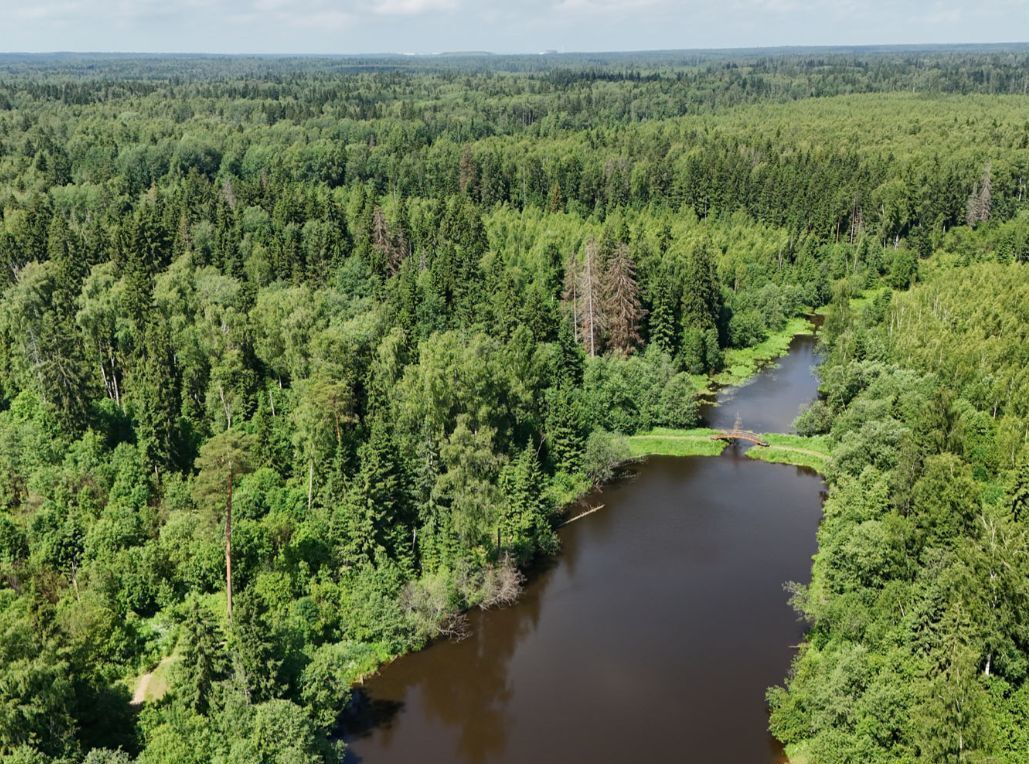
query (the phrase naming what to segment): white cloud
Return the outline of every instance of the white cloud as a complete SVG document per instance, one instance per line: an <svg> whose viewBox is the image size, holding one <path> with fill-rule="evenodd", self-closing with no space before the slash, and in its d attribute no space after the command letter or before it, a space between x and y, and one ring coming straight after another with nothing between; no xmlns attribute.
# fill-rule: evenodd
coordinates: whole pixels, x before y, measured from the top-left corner
<svg viewBox="0 0 1029 764"><path fill-rule="evenodd" d="M354 52L388 50L478 49L521 52L552 48L567 50L620 50L778 45L1001 41L1018 36L1029 0L859 0L0 0L0 50L189 50L219 52Z"/></svg>
<svg viewBox="0 0 1029 764"><path fill-rule="evenodd" d="M668 4L667 0L560 0L554 8L560 13L609 14L613 15L633 12Z"/></svg>
<svg viewBox="0 0 1029 764"><path fill-rule="evenodd" d="M451 11L456 9L458 5L457 0L375 0L370 7L373 13L384 15L409 16L441 11Z"/></svg>

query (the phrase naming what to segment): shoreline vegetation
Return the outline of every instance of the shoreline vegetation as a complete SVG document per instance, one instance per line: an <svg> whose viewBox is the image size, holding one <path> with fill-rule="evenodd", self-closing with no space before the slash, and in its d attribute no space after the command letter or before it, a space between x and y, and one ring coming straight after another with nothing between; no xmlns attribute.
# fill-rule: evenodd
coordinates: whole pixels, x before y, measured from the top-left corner
<svg viewBox="0 0 1029 764"><path fill-rule="evenodd" d="M729 443L711 438L720 431L707 428L698 428L683 430L657 428L651 432L626 437L627 446L633 462L652 456L686 457L691 456L719 456ZM824 475L830 456L830 449L824 437L779 433L758 434L769 446L749 446L744 453L748 458L765 462L805 467Z"/></svg>
<svg viewBox="0 0 1029 764"><path fill-rule="evenodd" d="M810 469L824 476L831 456L829 446L824 437L776 433L766 433L761 436L769 445L765 447L751 447L745 452L748 458L770 463L787 464Z"/></svg>
<svg viewBox="0 0 1029 764"><path fill-rule="evenodd" d="M0 753L37 764L244 761L339 762L351 686L383 663L461 630L463 611L512 602L526 569L557 552L559 511L635 456L721 452L696 415L719 385L742 384L810 325L801 312L834 302L817 332L838 358L819 372L822 394L795 425L828 441L773 437L748 457L820 468L846 513L827 510L809 596L795 598L814 626L803 662L771 704L774 735L820 762L841 760L882 761L996 756L1006 764L1029 744L1007 736L1029 712L1029 636L1029 604L1019 606L1024 555L1003 553L1016 578L993 581L985 538L1022 550L1029 462L1025 264L1029 260L1026 47L1010 50L786 52L750 56L517 58L404 60L403 71L317 60L51 57L0 59L0 651L7 658L0 704ZM982 724L951 710L987 708Z"/></svg>
<svg viewBox="0 0 1029 764"><path fill-rule="evenodd" d="M758 344L748 347L727 349L724 354L724 369L711 377L711 382L715 387L714 392L723 387L738 387L746 384L765 367L787 353L794 338L798 336L814 334L817 328L809 316L797 316L789 319L781 329L772 333Z"/></svg>
<svg viewBox="0 0 1029 764"><path fill-rule="evenodd" d="M723 388L744 386L763 370L787 353L794 337L815 333L816 327L810 316L825 316L824 310L820 309L807 314L789 319L784 327L753 347L727 350L725 354L725 370L709 378L703 394L711 396ZM720 430L703 427L683 429L657 427L645 432L625 437L625 449L633 461L652 456L719 456L729 444L713 438ZM765 433L760 436L769 446L752 446L745 451L747 458L768 462L805 467L824 475L829 456L829 448L824 438L782 433ZM874 297L877 292L869 289L869 292L851 300L851 308L857 308Z"/></svg>
<svg viewBox="0 0 1029 764"><path fill-rule="evenodd" d="M708 385L702 390L698 389L698 397L716 394L720 389L745 385L764 369L788 352L794 337L815 332L815 325L809 317L814 311L806 316L799 316L789 319L784 327L756 345L747 348L731 349L726 352L726 370L717 375L704 378ZM614 436L625 447L630 458L619 466L654 456L690 457L695 456L718 456L729 446L729 442L712 439L720 430L703 427L682 429L657 427L645 433L628 436ZM751 446L746 452L747 458L808 468L822 474L828 458L828 449L823 439L786 434L763 434L762 438L770 444L766 447ZM587 482L567 490L559 500L557 530L605 508L605 504L591 505L578 512L571 511L583 502L589 494L618 478L613 476L595 483ZM429 648L435 639L420 648L391 656L376 667L361 675L355 686L378 673L406 654ZM449 639L444 633L438 639Z"/></svg>
<svg viewBox="0 0 1029 764"><path fill-rule="evenodd" d="M721 389L746 385L763 370L787 353L794 337L813 333L817 328L810 316L825 315L817 310L788 319L782 329L772 333L760 343L745 348L728 349L725 354L725 370L713 376L692 375L698 398L713 396ZM652 456L693 457L693 456L720 456L729 443L725 441L712 439L720 430L707 427L667 428L659 427L631 436L615 435L619 449L629 457L620 461L617 467ZM828 457L824 439L782 434L762 434L761 437L770 444L766 447L752 446L746 450L746 457L771 463L798 465L823 474ZM591 493L618 478L615 474L592 483L590 481L577 482L574 485L551 486L550 497L558 508L555 512L557 530L605 508L603 504L588 506L582 511L574 512ZM129 682L134 690L134 705L160 700L169 689L168 681L155 682L148 679L156 676L175 656L163 656L154 668L140 674ZM355 678L354 686L358 686L406 654L429 648L437 640L450 638L444 633L421 647L387 656ZM224 597L213 595L212 613L219 613L224 604ZM139 688L145 688L145 696L135 703ZM478 605L462 610L461 616ZM857 304L862 298L855 298L851 304Z"/></svg>

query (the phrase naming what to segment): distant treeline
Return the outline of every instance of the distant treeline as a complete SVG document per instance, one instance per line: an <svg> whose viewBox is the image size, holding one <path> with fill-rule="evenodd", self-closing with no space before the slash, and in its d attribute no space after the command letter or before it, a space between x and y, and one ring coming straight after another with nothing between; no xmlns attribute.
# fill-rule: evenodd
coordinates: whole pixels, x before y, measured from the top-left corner
<svg viewBox="0 0 1029 764"><path fill-rule="evenodd" d="M464 609L510 602L531 560L555 552L561 508L628 457L620 434L696 424L698 391L725 363L725 350L757 345L806 310L874 288L919 289L859 321L838 306L826 328L834 351L820 401L804 423L834 440L833 503L850 477L887 492L889 506L928 512L925 528L897 536L902 566L874 576L917 576L953 538L972 533L977 505L961 503L963 526L938 525L940 510L918 498L950 475L966 499L974 482L995 505L1025 443L1024 368L1004 359L1023 338L1013 317L1029 249L1029 130L1025 48L839 51L353 59L87 56L0 57L0 760L15 762L318 762L340 758L340 718L354 681L389 658L461 629ZM836 675L809 667L807 651L796 680L773 696L773 726L784 740L817 753L848 730L816 705ZM1006 622L983 652L911 661L927 681L890 708L905 713L937 690L940 671L989 668L1013 693L1024 686L1021 632ZM939 395L934 381L889 421L885 396L909 384L908 366L955 385L961 400L945 400L947 426L921 414ZM999 309L948 340L948 320L968 307L963 273L987 302L995 280ZM915 751L930 729L886 729L875 755ZM859 640L804 600L816 640ZM160 665L142 709L128 705L137 675ZM1009 750L984 732L969 738L982 754ZM937 426L907 452L908 429ZM881 531L865 528L877 553Z"/></svg>

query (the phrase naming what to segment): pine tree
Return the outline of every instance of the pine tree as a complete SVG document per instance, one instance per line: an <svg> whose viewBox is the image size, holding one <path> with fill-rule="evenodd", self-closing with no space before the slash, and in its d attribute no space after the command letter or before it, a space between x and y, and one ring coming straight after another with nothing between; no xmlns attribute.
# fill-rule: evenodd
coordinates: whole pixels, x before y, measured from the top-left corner
<svg viewBox="0 0 1029 764"><path fill-rule="evenodd" d="M253 436L234 429L228 429L209 439L200 450L196 463L198 473L194 483L194 494L198 505L209 508L220 514L220 508L224 506L225 572L227 621L231 622L233 613L232 532L233 492L237 479L252 470Z"/></svg>

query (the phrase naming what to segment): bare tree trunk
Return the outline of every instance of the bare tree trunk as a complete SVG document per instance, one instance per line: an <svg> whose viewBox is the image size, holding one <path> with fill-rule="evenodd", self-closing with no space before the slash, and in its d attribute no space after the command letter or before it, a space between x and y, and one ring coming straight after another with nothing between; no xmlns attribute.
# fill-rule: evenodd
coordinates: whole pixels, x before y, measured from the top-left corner
<svg viewBox="0 0 1029 764"><path fill-rule="evenodd" d="M112 386L107 376L105 367L103 361L99 365L100 370L103 384L107 395L109 398L113 398Z"/></svg>
<svg viewBox="0 0 1029 764"><path fill-rule="evenodd" d="M230 468L229 473L226 512L225 535L225 549L227 612L227 620L231 624L232 616L232 553L231 544L232 522L232 508L233 486L234 478L232 469Z"/></svg>
<svg viewBox="0 0 1029 764"><path fill-rule="evenodd" d="M110 354L111 372L111 376L113 387L115 402L121 407L120 390L117 371L113 353Z"/></svg>
<svg viewBox="0 0 1029 764"><path fill-rule="evenodd" d="M232 423L231 408L226 398L223 386L220 383L218 387L220 400L223 408L223 412L226 419L226 429L231 429Z"/></svg>
<svg viewBox="0 0 1029 764"><path fill-rule="evenodd" d="M588 324L589 334L588 338L589 350L591 356L596 356L595 331L595 310L594 299L592 258L587 256L586 266L587 294L587 300Z"/></svg>

